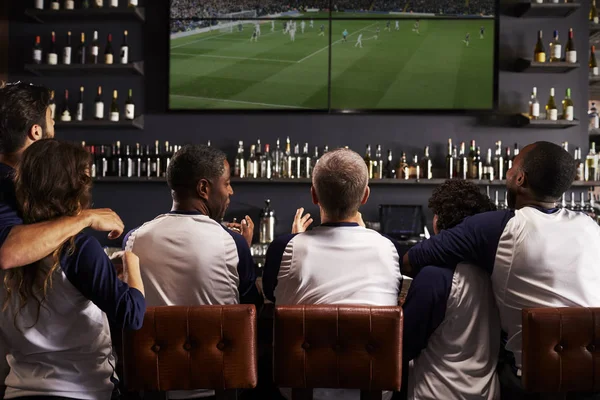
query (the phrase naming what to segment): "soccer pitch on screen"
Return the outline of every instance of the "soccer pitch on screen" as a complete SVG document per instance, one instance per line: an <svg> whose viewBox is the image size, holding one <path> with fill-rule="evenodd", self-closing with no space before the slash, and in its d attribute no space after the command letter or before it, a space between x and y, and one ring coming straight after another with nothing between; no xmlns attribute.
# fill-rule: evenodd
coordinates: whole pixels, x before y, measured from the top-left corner
<svg viewBox="0 0 600 400"><path fill-rule="evenodd" d="M354 20L338 19L327 20L294 18L296 25L295 36L285 32L285 25L290 19L262 20L237 22L227 29L214 27L212 31L171 40L170 53L170 109L278 109L282 110L325 109L492 109L494 93L494 19L421 19L397 18L360 14L364 18ZM256 22L260 27L260 33L253 38ZM329 61L331 28L331 65ZM347 39L343 40L343 31L347 31ZM331 66L331 81L329 87L329 70ZM315 18L329 16L319 13ZM344 17L359 16L345 13Z"/></svg>

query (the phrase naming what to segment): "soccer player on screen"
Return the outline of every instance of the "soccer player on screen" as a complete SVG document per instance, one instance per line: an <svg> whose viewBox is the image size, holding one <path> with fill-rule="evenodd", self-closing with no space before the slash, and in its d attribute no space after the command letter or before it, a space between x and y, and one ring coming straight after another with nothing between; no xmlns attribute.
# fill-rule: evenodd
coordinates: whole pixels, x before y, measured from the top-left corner
<svg viewBox="0 0 600 400"><path fill-rule="evenodd" d="M377 40L379 38L380 28L378 25L376 28L375 35L375 39Z"/></svg>
<svg viewBox="0 0 600 400"><path fill-rule="evenodd" d="M303 35L305 31L305 28L306 24L304 20L302 20L301 23L301 31Z"/></svg>
<svg viewBox="0 0 600 400"><path fill-rule="evenodd" d="M485 30L484 26L481 26L480 29L480 39L484 39L484 36Z"/></svg>
<svg viewBox="0 0 600 400"><path fill-rule="evenodd" d="M362 35L363 37L362 33L358 35L357 41L354 47L360 46L358 47L362 48Z"/></svg>
<svg viewBox="0 0 600 400"><path fill-rule="evenodd" d="M251 43L252 41L257 42L258 40L258 36L256 28L253 32L253 33L250 39Z"/></svg>
<svg viewBox="0 0 600 400"><path fill-rule="evenodd" d="M418 33L416 34L420 34L419 27L420 29L420 22L421 21L417 20L416 21L414 24L412 31Z"/></svg>
<svg viewBox="0 0 600 400"><path fill-rule="evenodd" d="M320 34L319 32L318 36L325 36L325 28L324 24L321 24L320 29Z"/></svg>
<svg viewBox="0 0 600 400"><path fill-rule="evenodd" d="M314 28L314 22L311 18L309 26L311 29Z"/></svg>
<svg viewBox="0 0 600 400"><path fill-rule="evenodd" d="M469 47L470 35L470 33L467 33L465 37L465 40L462 41L467 45L465 46Z"/></svg>
<svg viewBox="0 0 600 400"><path fill-rule="evenodd" d="M293 43L295 41L295 37L296 31L295 27L291 27L293 28L290 31L290 38Z"/></svg>
<svg viewBox="0 0 600 400"><path fill-rule="evenodd" d="M388 20L386 23L386 28L384 29L390 32L391 32L391 21Z"/></svg>
<svg viewBox="0 0 600 400"><path fill-rule="evenodd" d="M262 35L261 34L260 24L257 21L255 24L255 31L256 31L258 36Z"/></svg>
<svg viewBox="0 0 600 400"><path fill-rule="evenodd" d="M343 42L347 42L347 39L348 33L347 29L345 29L342 34L342 40Z"/></svg>
<svg viewBox="0 0 600 400"><path fill-rule="evenodd" d="M398 31L399 31L400 27L399 29L399 22L397 19L395 22L395 30Z"/></svg>
<svg viewBox="0 0 600 400"><path fill-rule="evenodd" d="M239 22L238 25L238 31L241 32L243 31L243 26L241 22Z"/></svg>
<svg viewBox="0 0 600 400"><path fill-rule="evenodd" d="M273 20L271 20L271 32L275 32L275 21Z"/></svg>

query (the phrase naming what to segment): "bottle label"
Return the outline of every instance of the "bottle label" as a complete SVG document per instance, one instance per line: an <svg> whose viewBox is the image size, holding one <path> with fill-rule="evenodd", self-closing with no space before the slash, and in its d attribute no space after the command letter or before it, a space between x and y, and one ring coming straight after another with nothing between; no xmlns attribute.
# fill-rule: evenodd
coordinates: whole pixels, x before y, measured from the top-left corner
<svg viewBox="0 0 600 400"><path fill-rule="evenodd" d="M83 103L79 103L77 104L76 119L78 121L83 121L83 113L84 107Z"/></svg>
<svg viewBox="0 0 600 400"><path fill-rule="evenodd" d="M65 47L63 50L63 64L67 65L71 64L71 60L72 48L70 47Z"/></svg>
<svg viewBox="0 0 600 400"><path fill-rule="evenodd" d="M567 106L565 112L565 119L569 121L573 121L574 117L574 107L572 106Z"/></svg>
<svg viewBox="0 0 600 400"><path fill-rule="evenodd" d="M35 3L35 8L38 9L42 10L44 7L44 1L42 0L36 0Z"/></svg>
<svg viewBox="0 0 600 400"><path fill-rule="evenodd" d="M110 115L110 121L117 122L119 121L119 113L117 112L111 112Z"/></svg>
<svg viewBox="0 0 600 400"><path fill-rule="evenodd" d="M599 74L599 68L597 67L593 67L592 70L592 75L594 76L598 76Z"/></svg>
<svg viewBox="0 0 600 400"><path fill-rule="evenodd" d="M562 48L561 44L554 44L552 48L552 58L559 60L563 59L562 58Z"/></svg>
<svg viewBox="0 0 600 400"><path fill-rule="evenodd" d="M116 0L111 0L110 5L112 7L118 7L118 2L120 1Z"/></svg>
<svg viewBox="0 0 600 400"><path fill-rule="evenodd" d="M135 119L134 118L135 106L134 104L126 104L125 109L125 118L131 120Z"/></svg>
<svg viewBox="0 0 600 400"><path fill-rule="evenodd" d="M538 62L546 62L546 54L542 52L540 53L536 53L535 56L535 61Z"/></svg>
<svg viewBox="0 0 600 400"><path fill-rule="evenodd" d="M129 5L133 6L137 6L138 4L138 0L129 0Z"/></svg>
<svg viewBox="0 0 600 400"><path fill-rule="evenodd" d="M56 104L52 103L54 104L50 104L49 108L50 108L51 113L51 117L54 121L55 118Z"/></svg>
<svg viewBox="0 0 600 400"><path fill-rule="evenodd" d="M54 2L52 2L51 5L51 9L54 10L58 10L60 9L60 5L58 1Z"/></svg>
<svg viewBox="0 0 600 400"><path fill-rule="evenodd" d="M539 117L540 111L540 107L539 103L533 103L531 109L531 115L534 117Z"/></svg>
<svg viewBox="0 0 600 400"><path fill-rule="evenodd" d="M92 46L91 51L92 56L98 56L99 50L98 46Z"/></svg>
<svg viewBox="0 0 600 400"><path fill-rule="evenodd" d="M599 23L599 18L600 17L596 16L593 18L593 22L597 24Z"/></svg>
<svg viewBox="0 0 600 400"><path fill-rule="evenodd" d="M42 50L38 49L34 49L33 52L33 58L34 62L39 63L41 63L42 59Z"/></svg>
<svg viewBox="0 0 600 400"><path fill-rule="evenodd" d="M105 54L105 64L113 64L113 55L111 54Z"/></svg>
<svg viewBox="0 0 600 400"><path fill-rule="evenodd" d="M574 51L567 51L566 54L566 61L570 63L576 63L577 61L577 55L576 51L572 50Z"/></svg>
<svg viewBox="0 0 600 400"><path fill-rule="evenodd" d="M48 64L51 65L57 65L58 61L58 57L56 53L49 53L47 59Z"/></svg>
<svg viewBox="0 0 600 400"><path fill-rule="evenodd" d="M128 64L128 46L125 46L121 47L120 63L123 64Z"/></svg>
<svg viewBox="0 0 600 400"><path fill-rule="evenodd" d="M104 117L104 103L100 102L96 102L98 103L95 103L95 118L98 119L103 119Z"/></svg>
<svg viewBox="0 0 600 400"><path fill-rule="evenodd" d="M95 3L97 7L103 7L103 0L95 0Z"/></svg>
<svg viewBox="0 0 600 400"><path fill-rule="evenodd" d="M64 111L61 115L61 121L63 121L67 122L71 121L71 116L69 111Z"/></svg>
<svg viewBox="0 0 600 400"><path fill-rule="evenodd" d="M66 0L65 3L65 9L69 10L73 10L74 8L74 1L72 0Z"/></svg>
<svg viewBox="0 0 600 400"><path fill-rule="evenodd" d="M558 110L556 109L549 109L547 113L547 118L548 120L552 120L554 121L558 120Z"/></svg>

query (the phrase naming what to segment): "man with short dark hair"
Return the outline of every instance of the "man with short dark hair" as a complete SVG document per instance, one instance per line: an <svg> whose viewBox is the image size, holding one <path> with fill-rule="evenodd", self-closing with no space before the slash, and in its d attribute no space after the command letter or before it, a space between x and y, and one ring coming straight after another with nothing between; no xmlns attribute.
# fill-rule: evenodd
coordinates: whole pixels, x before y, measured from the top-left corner
<svg viewBox="0 0 600 400"><path fill-rule="evenodd" d="M54 137L54 122L51 117L50 104L50 93L47 88L20 82L2 85L0 82L0 269L6 269L28 265L45 257L56 249L66 240L88 227L101 231L110 231L109 238L118 238L123 230L123 222L111 209L91 209L82 211L78 216L59 218L55 220L24 226L16 203L13 179L14 169L24 150L37 140Z"/></svg>
<svg viewBox="0 0 600 400"><path fill-rule="evenodd" d="M173 155L167 171L167 180L172 194L173 204L170 212L160 215L128 234L124 240L125 248L139 256L142 277L148 306L187 305L220 305L246 303L262 305L263 299L256 286L255 266L249 248L253 230L253 222L247 215L241 224L241 235L224 227L220 223L229 204L229 197L234 194L230 184L230 169L225 154L216 148L203 145L187 145ZM213 391L175 391L168 394L170 399L182 399L213 396Z"/></svg>
<svg viewBox="0 0 600 400"><path fill-rule="evenodd" d="M408 378L408 399L414 400L461 399L500 399L500 387L496 372L500 343L500 321L488 274L480 268L461 261L455 268L442 268L435 266L424 267L412 282L403 306L404 316L403 361L410 364ZM435 234L458 225L464 218L496 209L489 197L481 192L478 186L465 180L449 180L435 188L429 201L429 208L434 212L433 227Z"/></svg>
<svg viewBox="0 0 600 400"><path fill-rule="evenodd" d="M445 230L430 239L415 246L405 255L403 267L417 269L430 265L453 267L458 263L465 261L485 269L491 276L492 285L500 314L502 329L507 335L506 349L511 355L504 369L503 383L520 389L522 333L521 310L525 308L546 307L600 307L600 270L597 265L600 254L600 227L587 215L565 209L556 209L555 204L572 183L576 174L576 166L572 157L558 145L547 142L537 142L525 147L515 159L512 167L506 174L509 210L483 213L467 218L454 228Z"/></svg>

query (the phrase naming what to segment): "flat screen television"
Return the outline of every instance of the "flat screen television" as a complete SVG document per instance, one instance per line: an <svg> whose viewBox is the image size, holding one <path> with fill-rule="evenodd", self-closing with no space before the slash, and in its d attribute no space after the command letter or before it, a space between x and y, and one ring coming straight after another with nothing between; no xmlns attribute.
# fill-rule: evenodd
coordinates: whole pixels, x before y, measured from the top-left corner
<svg viewBox="0 0 600 400"><path fill-rule="evenodd" d="M170 14L169 103L170 110L269 110L338 112L361 111L459 111L494 110L496 102L497 82L497 0L171 0Z"/></svg>

